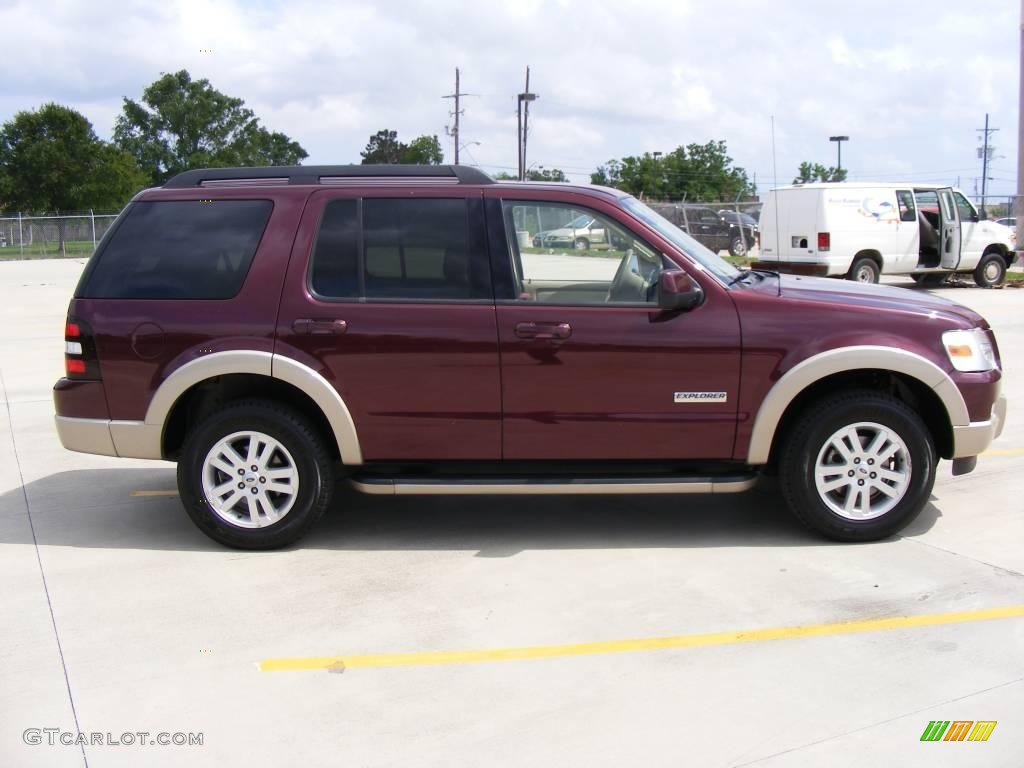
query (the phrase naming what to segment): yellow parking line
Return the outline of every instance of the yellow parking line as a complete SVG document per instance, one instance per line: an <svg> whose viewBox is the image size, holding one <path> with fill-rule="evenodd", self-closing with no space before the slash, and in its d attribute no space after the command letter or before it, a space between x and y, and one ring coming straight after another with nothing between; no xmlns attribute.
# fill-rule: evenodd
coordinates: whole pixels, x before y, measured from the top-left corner
<svg viewBox="0 0 1024 768"><path fill-rule="evenodd" d="M177 490L153 490L151 491L132 491L130 495L133 497L173 497L179 495Z"/></svg>
<svg viewBox="0 0 1024 768"><path fill-rule="evenodd" d="M409 666L521 660L683 648L849 634L999 619L1024 617L1024 604L979 610L884 618L776 628L571 644L457 651L437 651L320 657L266 658L257 665L262 672Z"/></svg>

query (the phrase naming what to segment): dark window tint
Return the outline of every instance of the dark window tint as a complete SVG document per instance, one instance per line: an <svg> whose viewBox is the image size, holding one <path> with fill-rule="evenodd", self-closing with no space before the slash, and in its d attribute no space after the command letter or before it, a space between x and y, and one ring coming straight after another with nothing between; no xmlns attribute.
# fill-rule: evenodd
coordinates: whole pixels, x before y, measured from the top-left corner
<svg viewBox="0 0 1024 768"><path fill-rule="evenodd" d="M390 199L368 198L363 201L365 296L370 298L447 299L476 299L470 277L470 264L467 203L464 199Z"/></svg>
<svg viewBox="0 0 1024 768"><path fill-rule="evenodd" d="M85 298L227 299L237 294L244 280L272 209L271 201L167 201L134 203L98 257L83 294Z"/></svg>
<svg viewBox="0 0 1024 768"><path fill-rule="evenodd" d="M357 297L361 295L358 270L358 214L357 201L353 199L331 200L326 206L322 217L314 251L312 270L312 289L319 295L337 298Z"/></svg>

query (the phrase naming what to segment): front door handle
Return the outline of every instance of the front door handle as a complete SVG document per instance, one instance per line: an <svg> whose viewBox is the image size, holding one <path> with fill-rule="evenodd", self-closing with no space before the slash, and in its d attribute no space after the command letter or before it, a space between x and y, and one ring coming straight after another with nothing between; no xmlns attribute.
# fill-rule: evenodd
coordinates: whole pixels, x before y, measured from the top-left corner
<svg viewBox="0 0 1024 768"><path fill-rule="evenodd" d="M297 334L312 335L339 335L345 333L347 329L347 322L343 320L328 320L298 319L293 322L292 327L293 331Z"/></svg>
<svg viewBox="0 0 1024 768"><path fill-rule="evenodd" d="M570 323L542 322L520 322L515 327L515 335L520 339L555 340L561 340L568 339L571 335L572 331Z"/></svg>

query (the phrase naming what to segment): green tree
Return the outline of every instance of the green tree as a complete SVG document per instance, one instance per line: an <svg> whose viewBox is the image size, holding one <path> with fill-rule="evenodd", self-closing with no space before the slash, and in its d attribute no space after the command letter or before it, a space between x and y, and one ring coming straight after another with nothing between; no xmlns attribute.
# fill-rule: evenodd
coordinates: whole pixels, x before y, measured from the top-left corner
<svg viewBox="0 0 1024 768"><path fill-rule="evenodd" d="M0 199L7 210L54 212L122 207L133 194L147 182L132 156L100 140L87 119L75 110L49 102L36 111L21 111L0 128ZM64 219L57 219L60 255L65 255Z"/></svg>
<svg viewBox="0 0 1024 768"><path fill-rule="evenodd" d="M207 79L193 80L185 69L173 74L165 74L144 90L141 103L125 97L122 112L115 123L114 142L121 148L131 153L155 185L182 171L199 167L278 165L295 165L309 155L298 143L281 133L269 131L262 127L252 111L245 107L242 99L230 97L214 89Z"/></svg>
<svg viewBox="0 0 1024 768"><path fill-rule="evenodd" d="M685 196L692 200L729 200L752 193L745 169L734 166L724 141L710 141L704 144L693 143L678 147L672 152L656 156L651 153L609 161L590 176L592 183L615 187L633 194L655 199L681 199Z"/></svg>
<svg viewBox="0 0 1024 768"><path fill-rule="evenodd" d="M542 166L536 167L538 168L527 170L527 181L552 182L568 182L568 178L562 170L556 168L552 169L546 169ZM518 176L508 172L502 171L492 177L496 180L518 180Z"/></svg>
<svg viewBox="0 0 1024 768"><path fill-rule="evenodd" d="M384 129L371 136L362 154L362 164L414 164L437 165L443 163L443 152L437 136L423 135L406 144L398 140L397 131Z"/></svg>
<svg viewBox="0 0 1024 768"><path fill-rule="evenodd" d="M805 161L800 164L798 171L798 175L793 182L795 184L801 183L824 182L841 182L846 180L847 176L847 170L834 167L827 167L818 163L811 163Z"/></svg>
<svg viewBox="0 0 1024 768"><path fill-rule="evenodd" d="M401 162L413 164L438 165L443 162L443 152L437 135L430 136L424 135L412 140L405 148Z"/></svg>
<svg viewBox="0 0 1024 768"><path fill-rule="evenodd" d="M548 182L568 182L568 178L562 170L556 168L550 169L546 169L542 166L532 169L527 172L527 179L531 181Z"/></svg>

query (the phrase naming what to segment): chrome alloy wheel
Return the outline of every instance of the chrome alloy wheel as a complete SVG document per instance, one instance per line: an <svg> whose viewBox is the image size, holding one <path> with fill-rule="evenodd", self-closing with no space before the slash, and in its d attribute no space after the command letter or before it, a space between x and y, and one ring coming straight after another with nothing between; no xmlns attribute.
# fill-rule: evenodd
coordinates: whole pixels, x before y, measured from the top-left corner
<svg viewBox="0 0 1024 768"><path fill-rule="evenodd" d="M991 260L985 267L983 271L984 278L990 283L994 283L999 279L1001 271L1001 267L995 260Z"/></svg>
<svg viewBox="0 0 1024 768"><path fill-rule="evenodd" d="M912 472L910 453L903 439L894 431L880 424L869 422L860 422L839 429L826 441L818 454L814 469L816 487L821 500L837 515L850 520L870 520L885 514L898 504L909 488Z"/></svg>
<svg viewBox="0 0 1024 768"><path fill-rule="evenodd" d="M232 525L244 528L262 528L278 522L290 511L297 497L299 486L298 470L292 457L280 442L266 434L252 431L241 431L228 435L214 445L207 454L202 467L202 485L206 502L218 517Z"/></svg>

